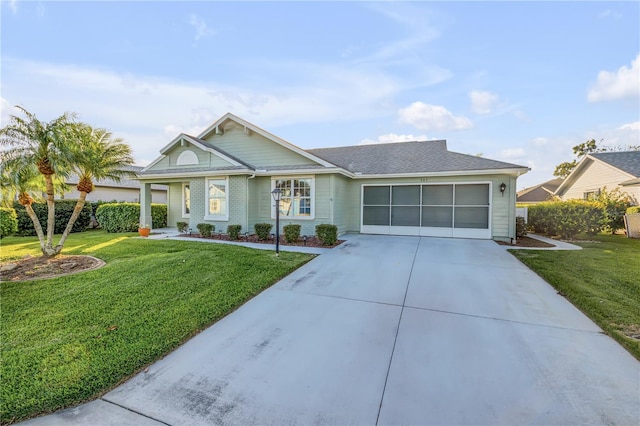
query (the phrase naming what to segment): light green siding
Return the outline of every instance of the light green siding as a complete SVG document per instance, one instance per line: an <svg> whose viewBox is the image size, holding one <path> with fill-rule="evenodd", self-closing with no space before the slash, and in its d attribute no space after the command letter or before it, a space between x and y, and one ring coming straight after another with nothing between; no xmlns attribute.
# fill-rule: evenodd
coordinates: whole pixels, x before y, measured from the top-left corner
<svg viewBox="0 0 640 426"><path fill-rule="evenodd" d="M165 157L153 166L149 168L150 171L157 170L164 170L185 168L204 167L218 168L223 167L231 167L233 164L223 159L217 155L203 150L198 147L188 143L184 146L179 144L175 146L168 152L167 152ZM180 154L188 150L193 152L198 158L198 165L191 164L191 165L178 166L177 163Z"/></svg>
<svg viewBox="0 0 640 426"><path fill-rule="evenodd" d="M256 133L245 134L244 128L237 125L225 127L224 134L220 135L213 134L206 140L211 144L236 157L241 159L245 162L257 167L302 165L317 164L309 159L290 150Z"/></svg>
<svg viewBox="0 0 640 426"><path fill-rule="evenodd" d="M489 182L492 184L491 203L491 234L492 238L502 240L510 240L510 238L515 238L515 192L516 186L515 179L507 175L470 175L466 176L437 177L421 178L372 179L355 179L351 181L353 194L352 199L357 199L357 231L360 231L360 210L362 185L379 184L407 184L411 183L418 184L449 183L482 182ZM504 182L507 186L504 196L500 193L499 186ZM352 218L355 215L351 213Z"/></svg>
<svg viewBox="0 0 640 426"><path fill-rule="evenodd" d="M348 232L357 232L359 228L359 219L360 215L359 208L360 200L357 194L356 185L349 178L336 174L331 176L333 192L333 224L337 225L340 234Z"/></svg>

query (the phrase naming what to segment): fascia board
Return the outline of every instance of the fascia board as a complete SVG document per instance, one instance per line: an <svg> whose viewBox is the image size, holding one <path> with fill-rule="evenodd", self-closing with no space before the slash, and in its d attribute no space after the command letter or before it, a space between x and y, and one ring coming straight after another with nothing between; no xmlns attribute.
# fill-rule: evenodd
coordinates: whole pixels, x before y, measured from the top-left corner
<svg viewBox="0 0 640 426"><path fill-rule="evenodd" d="M522 175L531 170L530 168L513 168L511 169L497 169L475 170L456 171L434 172L407 173L391 174L354 174L354 179L398 178L417 177L428 177L451 176L478 175L490 175L501 174L512 175L517 177Z"/></svg>

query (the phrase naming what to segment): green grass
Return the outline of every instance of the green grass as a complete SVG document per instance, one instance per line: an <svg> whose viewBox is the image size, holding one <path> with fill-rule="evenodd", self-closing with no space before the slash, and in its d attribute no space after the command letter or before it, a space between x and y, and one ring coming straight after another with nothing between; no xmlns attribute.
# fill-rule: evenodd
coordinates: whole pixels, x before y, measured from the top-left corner
<svg viewBox="0 0 640 426"><path fill-rule="evenodd" d="M594 237L588 236L583 237L598 242L578 242L584 250L576 251L542 251L510 250L511 253L542 277L623 346L633 355L640 360L640 341L629 336L640 335L640 240L628 239L623 236L609 235L599 235Z"/></svg>
<svg viewBox="0 0 640 426"><path fill-rule="evenodd" d="M100 230L71 235L63 254L87 254L103 259L108 264L100 269L60 278L19 283L1 283L0 290L1 381L0 422L10 423L95 398L177 347L186 340L232 311L313 257L307 254L284 252L277 258L273 252L228 245L164 240L151 241L132 237L137 234L106 234ZM1 240L0 261L40 254L37 239L10 237Z"/></svg>

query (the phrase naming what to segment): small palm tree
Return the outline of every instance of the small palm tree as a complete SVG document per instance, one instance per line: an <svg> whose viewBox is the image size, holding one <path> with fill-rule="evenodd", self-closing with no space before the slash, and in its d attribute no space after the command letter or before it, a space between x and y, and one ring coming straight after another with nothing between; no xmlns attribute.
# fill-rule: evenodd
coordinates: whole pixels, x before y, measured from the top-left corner
<svg viewBox="0 0 640 426"><path fill-rule="evenodd" d="M114 138L110 131L99 128L93 128L88 125L80 123L76 127L75 131L77 143L73 147L72 152L73 162L70 166L72 172L77 174L79 180L76 187L80 195L73 212L58 244L55 248L59 252L62 248L85 203L87 195L94 190L94 180L101 179L110 179L117 182L126 177L135 177L135 173L129 168L134 162L130 146L123 142L123 138Z"/></svg>
<svg viewBox="0 0 640 426"><path fill-rule="evenodd" d="M19 196L25 206L31 206L29 192L25 186L30 182L34 182L33 167L43 176L48 209L47 226L47 234L45 238L40 224L36 216L29 213L39 238L42 250L44 256L54 256L58 254L53 246L53 237L55 220L54 185L54 175L64 179L68 174L72 158L71 141L75 115L66 113L49 122L43 122L37 119L35 115L19 106L17 108L24 113L25 118L10 115L10 124L0 130L0 147L10 148L2 152L3 168L8 171L19 174L15 178L21 178L22 191Z"/></svg>

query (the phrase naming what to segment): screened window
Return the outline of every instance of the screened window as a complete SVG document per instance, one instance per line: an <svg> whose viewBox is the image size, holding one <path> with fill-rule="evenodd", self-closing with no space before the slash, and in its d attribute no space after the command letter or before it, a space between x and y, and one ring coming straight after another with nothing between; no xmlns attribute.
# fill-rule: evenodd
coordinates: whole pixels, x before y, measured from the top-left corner
<svg viewBox="0 0 640 426"><path fill-rule="evenodd" d="M365 186L363 189L363 225L389 226L390 222L391 195L390 186Z"/></svg>
<svg viewBox="0 0 640 426"><path fill-rule="evenodd" d="M214 220L228 220L228 195L227 191L228 185L227 179L207 179L207 209L205 219Z"/></svg>
<svg viewBox="0 0 640 426"><path fill-rule="evenodd" d="M273 189L278 188L282 191L282 198L280 202L280 216L292 218L313 218L313 178L283 178L274 180L272 185Z"/></svg>
<svg viewBox="0 0 640 426"><path fill-rule="evenodd" d="M190 185L186 183L184 185L183 183L182 194L182 216L185 217L190 217Z"/></svg>

